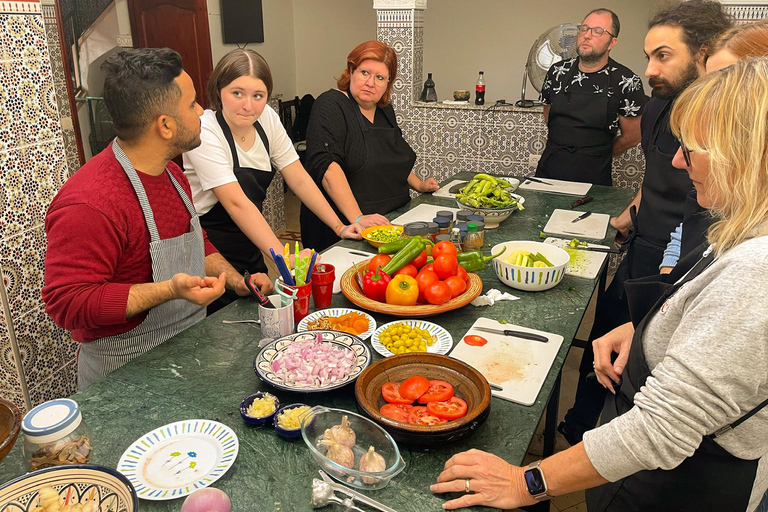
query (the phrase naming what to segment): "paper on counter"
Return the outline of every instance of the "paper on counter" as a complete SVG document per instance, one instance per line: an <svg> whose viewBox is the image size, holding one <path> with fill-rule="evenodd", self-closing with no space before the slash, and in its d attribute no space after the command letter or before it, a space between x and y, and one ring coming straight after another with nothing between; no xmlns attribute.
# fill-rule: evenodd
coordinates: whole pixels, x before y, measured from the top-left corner
<svg viewBox="0 0 768 512"><path fill-rule="evenodd" d="M513 300L517 300L520 298L507 292L502 292L496 289L490 289L487 293L478 297L471 301L472 305L477 307L484 306L492 306L496 301Z"/></svg>

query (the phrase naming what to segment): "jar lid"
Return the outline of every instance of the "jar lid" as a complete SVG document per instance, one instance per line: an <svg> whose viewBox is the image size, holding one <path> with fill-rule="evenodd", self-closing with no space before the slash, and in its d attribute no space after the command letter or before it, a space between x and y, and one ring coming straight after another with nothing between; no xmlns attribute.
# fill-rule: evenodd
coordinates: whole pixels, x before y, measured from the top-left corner
<svg viewBox="0 0 768 512"><path fill-rule="evenodd" d="M445 234L443 235L438 235L435 240L436 240L436 242L446 241L450 241L450 235Z"/></svg>
<svg viewBox="0 0 768 512"><path fill-rule="evenodd" d="M427 225L427 233L432 233L437 232L440 226L437 222L428 222Z"/></svg>
<svg viewBox="0 0 768 512"><path fill-rule="evenodd" d="M481 215L477 215L474 214L470 215L469 215L466 220L469 222L474 222L483 221L484 219L485 218Z"/></svg>
<svg viewBox="0 0 768 512"><path fill-rule="evenodd" d="M22 429L29 440L38 444L55 441L71 433L80 425L82 418L78 405L74 400L63 398L49 401L39 405L28 412L24 417L22 423Z"/></svg>
<svg viewBox="0 0 768 512"><path fill-rule="evenodd" d="M440 216L434 218L434 221L440 229L445 228L450 227L451 219L444 217Z"/></svg>
<svg viewBox="0 0 768 512"><path fill-rule="evenodd" d="M452 211L450 210L440 210L442 211L437 211L436 216L437 217L443 217L448 219L452 221L454 216Z"/></svg>
<svg viewBox="0 0 768 512"><path fill-rule="evenodd" d="M476 221L475 223L477 226L477 230L479 231L483 231L485 226L485 223L482 221Z"/></svg>
<svg viewBox="0 0 768 512"><path fill-rule="evenodd" d="M471 222L467 224L467 231L472 232L476 232L478 228L477 224L473 223L475 222Z"/></svg>
<svg viewBox="0 0 768 512"><path fill-rule="evenodd" d="M456 215L456 219L460 221L466 221L469 216L471 215L469 212L465 211L458 211Z"/></svg>

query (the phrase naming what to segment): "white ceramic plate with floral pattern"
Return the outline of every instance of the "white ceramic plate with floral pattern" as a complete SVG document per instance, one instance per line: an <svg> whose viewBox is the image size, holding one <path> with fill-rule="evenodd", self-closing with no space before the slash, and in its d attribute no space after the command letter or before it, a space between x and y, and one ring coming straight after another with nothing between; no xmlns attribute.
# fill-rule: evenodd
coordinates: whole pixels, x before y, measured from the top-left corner
<svg viewBox="0 0 768 512"><path fill-rule="evenodd" d="M380 340L381 334L389 327L396 324L406 324L412 328L416 327L427 330L436 340L433 344L427 346L427 353L445 355L450 351L453 345L453 341L452 337L448 331L439 325L429 322L416 319L411 320L400 320L384 324L377 328L371 338L371 345L381 356L388 357L394 355Z"/></svg>
<svg viewBox="0 0 768 512"><path fill-rule="evenodd" d="M190 419L169 424L158 428L137 439L121 456L116 469L131 482L139 498L149 500L169 500L185 496L197 490L208 486L220 478L234 463L239 451L239 442L235 433L227 426L216 421L201 419Z"/></svg>
<svg viewBox="0 0 768 512"><path fill-rule="evenodd" d="M297 326L297 332L301 332L309 330L308 324L318 320L323 317L339 317L351 313L357 313L363 315L368 321L369 328L364 332L357 335L360 339L365 340L369 338L376 329L376 322L372 316L364 312L355 309L345 308L330 308L328 309L319 310L302 319Z"/></svg>

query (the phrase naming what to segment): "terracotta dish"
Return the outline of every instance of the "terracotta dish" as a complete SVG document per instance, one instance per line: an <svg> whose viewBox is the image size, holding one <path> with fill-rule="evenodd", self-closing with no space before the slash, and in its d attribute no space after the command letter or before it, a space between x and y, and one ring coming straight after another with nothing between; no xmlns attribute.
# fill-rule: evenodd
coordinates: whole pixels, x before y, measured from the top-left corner
<svg viewBox="0 0 768 512"><path fill-rule="evenodd" d="M356 270L354 265L344 273L341 279L341 290L345 297L358 306L367 310L399 317L405 317L414 318L431 316L457 309L468 304L482 292L483 284L481 278L475 273L469 273L469 280L466 291L462 294L441 305L421 304L410 306L392 305L372 300L365 296L354 278ZM365 269L370 260L366 260L356 265L360 269Z"/></svg>
<svg viewBox="0 0 768 512"><path fill-rule="evenodd" d="M420 353L422 354L403 354L382 359L372 364L359 376L355 386L355 397L360 411L384 428L398 442L416 445L439 445L458 440L470 434L484 422L490 412L491 390L487 380L476 369L461 361L442 355ZM414 375L422 375L428 379L443 380L452 384L456 395L467 402L468 410L465 417L442 424L427 426L408 424L394 421L379 414L379 410L385 403L381 393L382 386L389 381L402 381Z"/></svg>

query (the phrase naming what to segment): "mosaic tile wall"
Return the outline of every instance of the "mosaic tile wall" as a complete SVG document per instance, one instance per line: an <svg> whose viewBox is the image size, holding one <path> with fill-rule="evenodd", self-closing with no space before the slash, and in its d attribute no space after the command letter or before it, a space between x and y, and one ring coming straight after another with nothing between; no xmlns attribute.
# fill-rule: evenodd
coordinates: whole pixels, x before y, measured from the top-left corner
<svg viewBox="0 0 768 512"><path fill-rule="evenodd" d="M61 107L54 81L63 78L54 76L61 70L60 57L53 69L46 33L53 34L44 22L40 0L0 1L0 269L2 276L0 287L0 396L13 401L25 409L54 397L70 395L75 390L74 343L67 332L56 327L46 315L40 295L43 279L43 265L46 245L43 222L46 208L68 176L65 145L73 143L69 133L66 140L58 117L70 117L65 95Z"/></svg>
<svg viewBox="0 0 768 512"><path fill-rule="evenodd" d="M416 101L423 85L423 43L424 7L410 0L376 0L378 21L377 32L378 39L392 46L398 54L398 75L393 85L393 105L405 137L418 155L414 171L423 179L433 177L440 181L465 170L506 175L533 175L536 166L529 163L543 151L547 134L540 108L524 109L515 107L427 105ZM639 189L644 167L644 159L639 145L614 160L614 186Z"/></svg>

